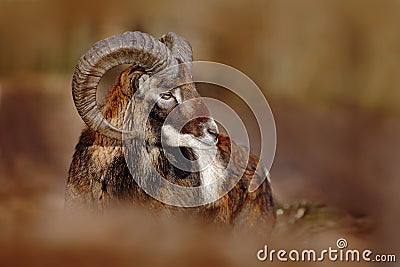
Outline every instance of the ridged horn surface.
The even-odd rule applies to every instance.
[[[191,63],[193,59],[192,48],[189,42],[184,38],[172,32],[168,32],[161,37],[160,40],[162,42],[169,48],[172,53],[174,57],[179,59],[185,63]]]

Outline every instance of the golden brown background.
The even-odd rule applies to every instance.
[[[274,189],[280,201],[287,202],[305,199],[342,208],[357,216],[366,215],[373,223],[373,227],[358,241],[361,246],[374,246],[382,253],[399,253],[400,235],[397,229],[400,222],[399,202],[400,174],[400,0],[359,0],[347,1],[321,0],[179,1],[138,1],[134,0],[108,1],[0,0],[0,241],[6,266],[50,263],[68,266],[79,262],[93,265],[123,263],[127,266],[143,266],[150,262],[148,256],[155,243],[161,261],[152,259],[151,264],[175,266],[186,257],[188,263],[202,265],[211,262],[218,266],[256,265],[255,250],[243,249],[242,254],[232,251],[229,240],[213,238],[188,230],[187,240],[181,237],[182,228],[176,226],[156,234],[146,220],[128,218],[106,225],[107,233],[91,229],[80,240],[59,225],[63,206],[63,192],[71,157],[83,124],[73,106],[70,84],[74,66],[80,56],[95,42],[106,37],[128,31],[141,30],[157,37],[171,30],[187,38],[193,47],[195,60],[209,60],[228,64],[244,72],[260,86],[268,100],[275,115],[278,137],[277,155],[271,172]],[[122,231],[130,232],[128,243],[124,243],[122,256],[114,253],[118,246],[104,246]],[[322,245],[329,246],[337,239],[327,239]]]

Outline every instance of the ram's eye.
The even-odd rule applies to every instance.
[[[167,92],[160,94],[161,98],[165,100],[168,100],[172,98],[173,96],[171,92]]]

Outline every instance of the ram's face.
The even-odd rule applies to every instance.
[[[218,129],[216,124],[211,117],[208,109],[203,101],[200,97],[192,80],[188,69],[184,64],[180,64],[178,74],[173,77],[149,77],[143,74],[139,79],[139,98],[143,100],[146,104],[152,107],[149,117],[153,127],[159,127],[163,144],[168,146],[177,147],[187,147],[198,148],[204,146],[213,146],[217,143]]]

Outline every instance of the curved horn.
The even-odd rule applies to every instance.
[[[162,42],[170,49],[174,57],[179,59],[183,61],[184,62],[188,63],[192,62],[193,58],[192,52],[192,48],[188,41],[182,37],[172,32],[168,32],[161,37],[160,40]]]
[[[126,64],[134,64],[144,69],[147,73],[154,74],[166,68],[177,64],[176,60],[169,49],[162,43],[153,37],[147,34],[139,32],[127,32],[100,41],[93,45],[86,54],[81,57],[75,68],[72,83],[72,90],[74,102],[78,112],[84,121],[91,129],[111,138],[121,140],[122,138],[122,133],[133,134],[130,132],[126,132],[110,124],[104,117],[97,105],[96,98],[97,87],[103,75],[109,70],[117,65]]]

